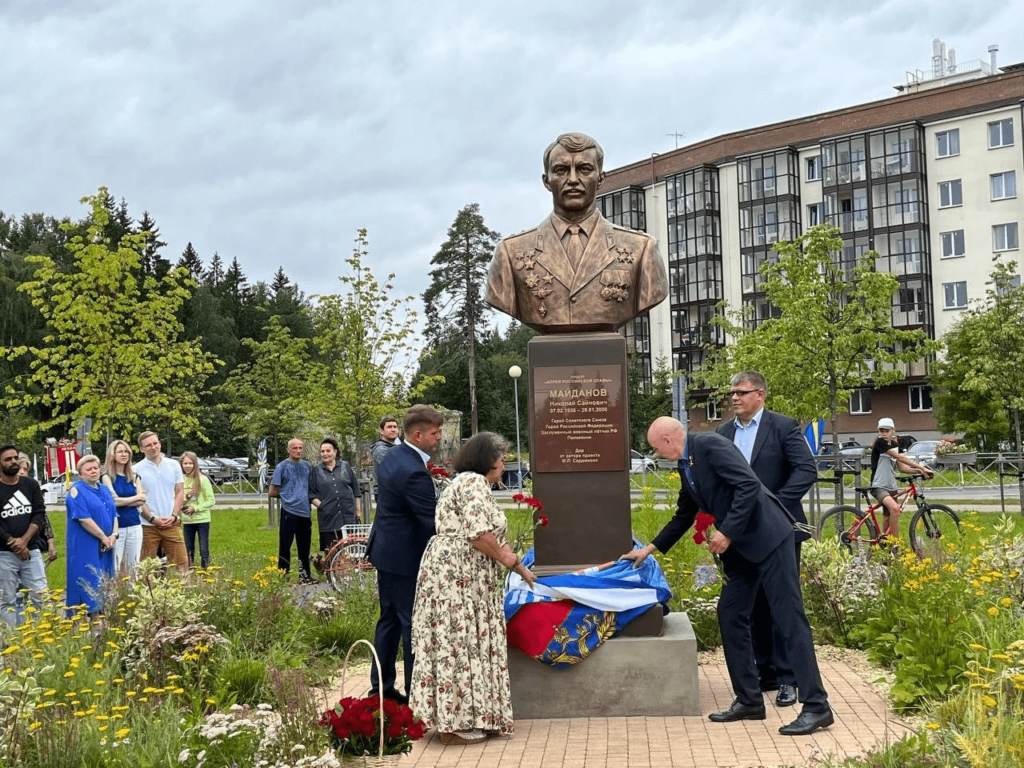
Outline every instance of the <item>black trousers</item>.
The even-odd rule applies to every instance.
[[[404,657],[404,678],[406,695],[410,694],[414,659],[411,634],[412,617],[417,577],[382,572],[378,571],[378,589],[380,605],[380,615],[375,629],[374,645],[381,664],[380,677],[375,666],[371,672],[371,688],[377,691],[394,689],[396,680],[396,666],[399,644],[401,640]]]
[[[773,688],[780,684],[796,685],[795,676],[787,658],[787,649],[779,633],[775,629],[772,621],[770,605],[762,584],[758,590],[751,618],[751,629],[754,653],[761,688]],[[801,542],[796,540],[795,545],[797,565],[799,571]]]
[[[760,563],[752,563],[729,549],[721,556],[727,580],[723,586],[718,607],[718,613],[727,668],[736,697],[744,705],[758,705],[763,701],[753,651],[751,632],[751,618],[757,593],[762,586],[769,605],[774,631],[778,632],[787,652],[788,661],[792,668],[799,697],[806,711],[819,712],[828,709],[827,698],[816,660],[811,631],[802,603],[794,542],[791,534]]]
[[[312,533],[312,522],[311,517],[304,517],[282,510],[279,531],[279,541],[278,568],[286,572],[290,572],[291,556],[291,548],[294,540],[300,564],[300,574],[308,577],[310,573],[310,552]]]

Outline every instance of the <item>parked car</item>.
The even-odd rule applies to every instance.
[[[870,462],[870,447],[856,443],[852,444],[848,442],[840,447],[841,467],[845,470],[858,470]],[[833,443],[828,443],[821,446],[818,463],[819,469],[831,469],[833,465]]]
[[[231,468],[224,464],[221,460],[212,458],[198,458],[200,470],[209,477],[212,483],[219,485],[232,480],[236,477],[237,473],[233,465]]]
[[[657,465],[653,458],[646,456],[635,450],[631,450],[631,464],[630,473],[636,473],[651,472],[656,470]]]
[[[937,464],[937,448],[945,441],[939,440],[917,441],[907,449],[904,454],[921,465],[933,470]]]

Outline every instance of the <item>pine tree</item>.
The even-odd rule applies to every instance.
[[[225,276],[223,264],[218,252],[215,251],[211,259],[210,265],[204,276],[204,282],[210,286],[215,291],[219,290],[224,280]]]
[[[176,265],[178,268],[182,268],[186,270],[191,278],[198,283],[202,281],[204,270],[201,258],[195,250],[190,240],[181,255]]]
[[[160,233],[158,227],[148,211],[144,211],[142,218],[138,223],[137,232],[145,237],[145,246],[143,250],[142,267],[144,275],[151,275],[160,281],[171,269],[170,261],[161,257],[158,251],[167,244],[159,239]]]
[[[492,309],[483,301],[482,287],[486,284],[487,268],[500,237],[498,233],[487,228],[477,204],[470,204],[460,210],[448,232],[448,238],[430,262],[436,267],[430,272],[432,283],[422,295],[428,322],[427,335],[435,344],[454,329],[461,336],[468,363],[471,423],[471,432],[475,435],[479,428],[479,419],[476,388],[476,348],[482,320]]]

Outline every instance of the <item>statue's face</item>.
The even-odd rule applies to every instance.
[[[594,206],[597,192],[603,181],[604,175],[598,165],[596,149],[592,148],[576,153],[571,152],[558,144],[550,153],[547,171],[542,178],[545,186],[552,194],[555,213],[569,220],[578,220],[588,215]]]

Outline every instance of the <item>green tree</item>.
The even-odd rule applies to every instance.
[[[725,391],[732,373],[750,368],[763,372],[770,384],[769,407],[802,420],[830,418],[833,444],[839,444],[836,415],[847,410],[850,393],[870,381],[876,388],[902,379],[902,364],[924,359],[938,348],[921,329],[903,330],[892,327],[892,302],[899,283],[891,274],[875,271],[876,251],[867,251],[849,268],[838,260],[843,244],[837,227],[820,224],[794,241],[775,244],[778,260],[762,264],[765,294],[776,315],[751,328],[742,315],[721,315],[715,319],[736,341],[730,346],[709,350],[709,358],[697,375],[695,388]]]
[[[292,337],[290,330],[282,325],[279,317],[273,315],[264,329],[266,340],[261,342],[248,337],[241,342],[251,351],[251,362],[240,364],[217,389],[226,399],[226,408],[234,429],[255,443],[265,437],[270,438],[275,464],[278,459],[278,451],[282,438],[289,439],[296,434],[310,415],[312,408],[314,373],[309,353],[310,340]]]
[[[646,443],[646,434],[649,425],[659,416],[672,415],[672,372],[666,358],[660,358],[655,361],[652,385],[646,389],[641,386],[642,376],[639,366],[631,360],[629,368],[630,398],[629,406],[631,437],[631,446],[639,451]]]
[[[515,402],[513,397],[516,387],[507,372],[512,365],[518,365],[523,371],[518,388],[519,397],[521,444],[525,446],[528,442],[528,407],[527,344],[537,334],[533,329],[514,321],[502,336],[496,331],[489,331],[481,335],[477,356],[478,402],[480,428],[502,434],[515,442]],[[418,370],[413,379],[414,386],[421,387],[424,401],[439,404],[445,408],[466,413],[469,407],[468,362],[465,356],[460,354],[462,340],[450,338],[432,347],[421,356]],[[468,437],[469,424],[463,419],[463,437]]]
[[[1021,286],[1015,261],[1002,262],[996,257],[985,297],[971,306],[942,338],[943,353],[932,366],[930,380],[935,391],[936,424],[945,431],[964,431],[966,439],[984,450],[996,450],[1002,440],[1011,440],[1020,457],[1024,394],[1019,383],[1020,373],[1024,368],[1024,290]]]
[[[182,341],[178,310],[189,295],[189,281],[184,271],[174,271],[158,282],[152,275],[140,280],[140,267],[146,236],[125,231],[116,244],[102,236],[109,223],[110,195],[102,186],[96,195],[81,199],[91,209],[84,235],[75,235],[67,245],[73,269],[63,272],[51,256],[29,256],[28,261],[35,265],[34,277],[20,286],[46,321],[46,334],[42,343],[2,348],[8,359],[28,358],[32,368],[17,376],[9,391],[8,406],[42,406],[44,417],[22,432],[25,437],[61,425],[77,425],[92,417],[93,428],[128,436],[141,424],[164,425],[181,434],[202,434],[196,407],[204,382],[219,361],[202,350],[198,340]]]
[[[144,274],[153,276],[158,280],[162,278],[170,271],[171,265],[168,260],[159,255],[159,250],[167,244],[160,239],[159,228],[148,211],[144,211],[142,217],[138,223],[137,231],[145,237],[145,245],[142,255],[142,267]],[[198,280],[197,274],[190,274],[194,280]]]
[[[316,395],[317,420],[345,440],[345,455],[355,459],[361,446],[375,438],[378,419],[385,413],[401,410],[409,400],[402,373],[413,360],[416,312],[410,308],[414,297],[392,298],[394,273],[390,273],[381,285],[366,262],[369,246],[366,230],[361,228],[357,235],[353,252],[346,260],[349,270],[338,278],[343,287],[343,293],[313,296],[314,305],[311,314],[315,334],[313,344],[320,367]]]
[[[188,273],[191,279],[198,283],[202,282],[204,271],[202,260],[189,240],[178,261],[176,267],[185,269]]]
[[[461,209],[447,233],[448,238],[430,261],[436,267],[430,272],[432,283],[422,295],[426,312],[429,339],[435,343],[453,333],[462,340],[462,349],[467,360],[471,434],[476,434],[479,428],[476,380],[476,347],[483,318],[492,310],[484,301],[482,288],[486,283],[488,265],[500,237],[498,233],[487,228],[476,204],[470,204]]]

